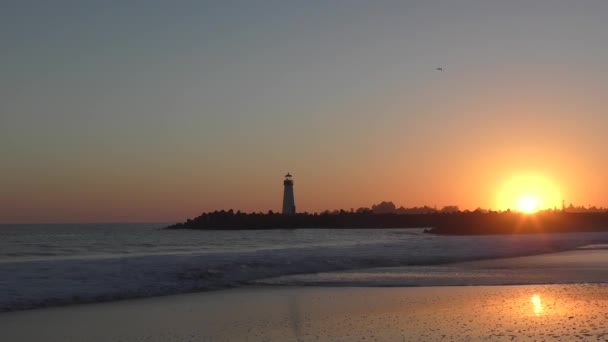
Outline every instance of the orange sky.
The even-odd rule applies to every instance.
[[[532,191],[546,208],[565,204],[608,206],[606,149],[608,57],[606,40],[608,3],[581,0],[575,8],[569,1],[508,2],[464,1],[410,1],[399,4],[378,2],[341,5],[333,3],[254,4],[247,2],[209,6],[202,3],[179,7],[166,3],[141,8],[124,3],[104,6],[103,11],[77,4],[69,14],[53,5],[17,5],[0,13],[0,36],[5,45],[1,66],[0,147],[0,222],[86,222],[179,221],[211,210],[232,208],[247,211],[280,210],[283,174],[294,174],[296,203],[299,212],[366,207],[384,200],[408,207],[457,205],[463,209],[505,209]]]

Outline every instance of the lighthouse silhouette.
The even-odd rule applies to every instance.
[[[286,215],[290,215],[295,214],[296,210],[293,189],[293,184],[292,175],[289,173],[287,173],[283,182],[284,186],[283,201],[282,214]]]

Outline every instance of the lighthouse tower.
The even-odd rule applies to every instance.
[[[293,189],[293,182],[291,174],[287,173],[283,182],[284,188],[282,214],[286,215],[290,215],[295,214],[296,210]]]

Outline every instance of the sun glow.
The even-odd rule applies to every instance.
[[[509,209],[527,213],[533,213],[537,211],[561,206],[561,201],[562,197],[558,188],[548,178],[538,175],[525,175],[511,178],[505,182],[498,195],[497,200],[497,208],[503,210]]]
[[[528,213],[532,213],[537,211],[537,207],[538,199],[532,196],[527,195],[529,196],[524,196],[519,199],[517,206],[517,210],[523,212]]]

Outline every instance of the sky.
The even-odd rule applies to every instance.
[[[562,198],[567,204],[607,206],[608,91],[608,2],[602,0],[288,1],[64,1],[9,1],[0,2],[0,223],[113,222],[177,222],[218,208],[251,211],[281,210],[283,176],[289,171],[294,176],[297,211],[367,207],[385,200],[408,207],[457,205],[462,209],[488,208],[504,210],[529,191],[546,207],[561,206]]]

